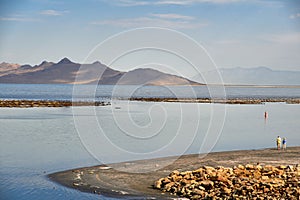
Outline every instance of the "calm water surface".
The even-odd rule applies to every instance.
[[[170,86],[166,87],[160,86],[126,86],[122,85],[118,86],[106,85],[93,86],[89,85],[76,85],[76,98],[80,100],[106,100],[112,97],[117,98],[140,97],[169,97],[192,98],[209,98],[211,94],[215,97],[219,95],[214,93],[222,93],[224,88],[220,87],[216,87],[196,86],[192,87],[186,86]],[[57,100],[72,100],[73,86],[69,85],[51,84],[52,85],[42,84],[0,84],[0,99],[33,99],[38,100],[42,99]],[[257,98],[278,97],[300,97],[300,86],[295,88],[274,88],[240,87],[225,87],[225,91],[227,98],[253,97]]]
[[[254,149],[274,147],[277,135],[287,138],[287,146],[300,146],[299,132],[300,128],[300,105],[290,105],[282,103],[274,103],[259,105],[234,105],[181,103],[163,103],[114,101],[111,106],[101,107],[80,107],[75,109],[69,108],[0,108],[0,161],[1,167],[0,174],[1,184],[0,189],[1,195],[0,199],[112,199],[97,195],[84,193],[63,187],[48,180],[46,175],[55,172],[80,167],[100,164],[173,155],[195,153],[203,153],[210,149],[207,145],[213,144],[212,151],[219,151],[241,149]],[[1,98],[18,98],[15,96],[5,96],[9,91],[3,92],[1,88]],[[263,115],[264,111],[268,111],[269,117],[266,121]],[[25,94],[19,94],[19,88],[16,92],[9,92],[24,97]],[[93,121],[97,121],[97,126],[93,126]],[[105,143],[106,140],[112,142],[109,144]],[[50,95],[50,91],[45,92]],[[294,96],[299,94],[294,92]],[[37,91],[36,95],[41,95]],[[208,140],[213,137],[213,141]]]

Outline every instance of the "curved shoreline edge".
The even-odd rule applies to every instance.
[[[275,103],[284,102],[288,104],[300,104],[300,98],[243,98],[221,99],[197,98],[198,99],[188,98],[158,98],[152,97],[148,98],[145,97],[141,98],[117,99],[116,100],[140,101],[147,102],[167,102],[190,103],[208,103],[231,104],[256,104],[271,103]],[[108,106],[112,104],[108,101],[107,102],[103,101],[81,101],[59,100],[6,100],[0,99],[0,107],[8,107],[12,108],[16,107],[20,108],[43,107],[62,107],[83,106]]]
[[[213,152],[206,155],[200,154],[185,155],[178,157],[169,157],[145,160],[131,161],[119,163],[80,168],[49,174],[48,177],[50,180],[67,187],[79,190],[83,192],[88,192],[113,197],[135,199],[174,199],[176,196],[164,193],[159,190],[153,189],[154,182],[160,178],[169,175],[173,170],[186,171],[193,170],[207,165],[215,167],[219,166],[232,167],[240,164],[244,165],[250,163],[254,164],[259,163],[262,165],[299,165],[300,151],[300,146],[295,147],[288,147],[286,151],[279,151],[274,148],[263,149],[259,150],[248,150],[217,152]],[[143,173],[143,170],[151,171],[148,173]],[[165,166],[166,163],[170,163],[169,165]]]

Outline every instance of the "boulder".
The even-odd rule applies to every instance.
[[[154,183],[154,188],[169,192],[173,194],[191,199],[295,199],[299,199],[300,193],[300,166],[281,166],[275,167],[271,165],[267,165],[263,166],[259,165],[248,164],[246,165],[238,165],[232,168],[219,166],[215,168],[210,166],[205,166],[193,171],[180,172],[176,170],[171,173],[168,177],[161,178]]]

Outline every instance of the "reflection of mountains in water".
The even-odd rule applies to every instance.
[[[74,83],[79,84],[94,84],[113,85],[117,84],[122,85],[201,85],[201,84],[182,77],[165,73],[152,69],[137,69],[127,72],[123,72],[112,69],[97,61],[91,64],[82,64],[74,63],[68,59],[65,58],[57,63],[49,62],[45,61],[40,64],[35,66],[4,63],[0,64],[0,83],[12,83],[35,84],[70,84]]]

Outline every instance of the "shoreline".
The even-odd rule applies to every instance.
[[[116,99],[119,100],[140,101],[145,102],[166,102],[189,103],[206,103],[229,104],[254,104],[273,103],[277,103],[296,104],[300,104],[300,98],[237,98],[221,99],[199,98],[168,98],[144,97],[142,98]],[[111,105],[111,102],[97,101],[94,102],[90,101],[78,101],[74,102],[70,100],[8,100],[0,99],[0,107],[9,107],[13,108],[14,107],[24,108],[37,107],[60,107],[83,106],[107,106]],[[110,100],[114,101],[115,99]]]
[[[300,150],[300,146],[296,147],[288,147],[286,151],[278,151],[274,148],[255,150],[226,151],[224,152],[214,152],[210,153],[205,156],[196,154],[186,155],[178,157],[170,157],[133,161],[88,167],[73,169],[47,175],[50,180],[67,187],[79,190],[79,191],[93,193],[111,197],[135,199],[151,199],[155,198],[162,199],[174,199],[176,196],[168,194],[156,189],[153,189],[153,185],[155,181],[170,174],[173,170],[184,171],[194,170],[207,165],[215,167],[219,166],[230,167],[236,166],[240,164],[244,165],[260,163],[262,165],[272,165],[276,166],[283,165],[295,165],[299,164]],[[144,173],[139,170],[147,170],[152,172]],[[170,163],[170,165],[165,166],[166,163]],[[133,171],[139,173],[129,173]]]

